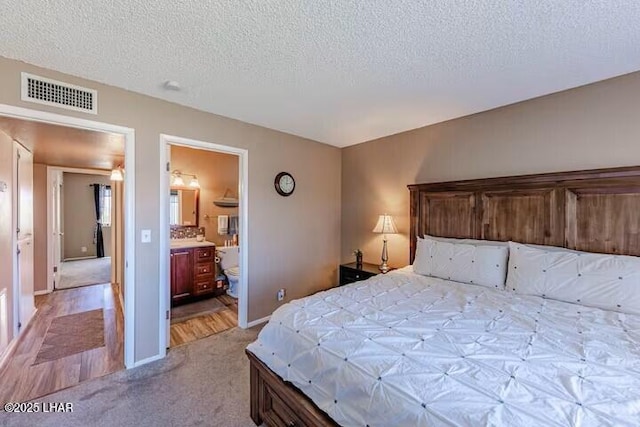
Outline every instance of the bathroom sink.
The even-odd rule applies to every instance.
[[[194,239],[173,239],[170,243],[170,249],[183,248],[202,247],[213,246],[216,244],[205,240],[200,242]]]

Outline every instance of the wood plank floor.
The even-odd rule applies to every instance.
[[[182,345],[226,330],[237,326],[238,311],[237,304],[237,300],[227,295],[223,295],[216,298],[227,307],[214,313],[196,317],[179,323],[172,324],[170,332],[170,347]]]
[[[238,300],[226,294],[224,294],[216,298],[218,299],[218,300],[231,310],[237,315],[238,311]]]
[[[86,380],[124,369],[124,321],[121,303],[110,283],[56,291],[50,294],[36,297],[37,312],[24,332],[6,363],[0,371],[0,402],[22,402],[44,396],[51,393],[77,384]],[[40,360],[38,364],[34,364],[51,323],[58,317],[91,311],[102,309],[104,324],[104,345],[60,358]],[[78,324],[79,336],[82,336],[81,325]]]

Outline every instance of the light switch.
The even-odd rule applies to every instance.
[[[145,229],[141,230],[141,242],[144,243],[150,243],[151,241],[151,230],[149,229]]]

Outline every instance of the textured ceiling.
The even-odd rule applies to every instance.
[[[315,0],[259,0],[177,1],[118,0],[108,1],[61,0],[50,2],[25,0],[0,3],[0,55],[9,57],[256,124],[340,146],[345,146],[619,75],[640,69],[640,2],[636,0],[393,0],[381,1]],[[163,81],[178,80],[184,89],[181,93],[163,90]]]
[[[33,154],[35,162],[55,166],[71,167],[75,168],[110,169],[124,165],[124,139],[123,135],[86,130],[6,117],[0,117],[0,130],[29,149]]]

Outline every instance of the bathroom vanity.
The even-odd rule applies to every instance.
[[[200,242],[190,239],[176,239],[171,242],[170,266],[171,296],[172,306],[193,301],[200,298],[216,296],[223,294],[225,290],[222,284],[218,287],[216,281],[215,244],[206,241]]]

